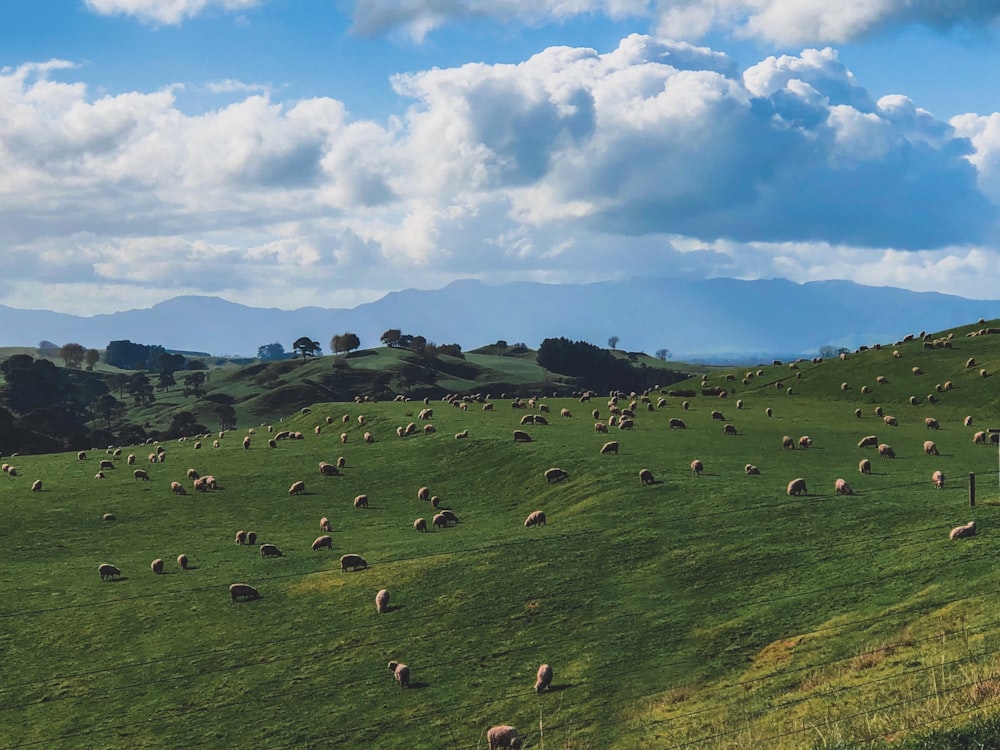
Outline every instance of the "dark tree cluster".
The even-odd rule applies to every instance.
[[[538,349],[538,364],[547,370],[574,378],[580,386],[603,392],[615,389],[627,391],[640,391],[657,384],[667,385],[685,378],[686,374],[660,368],[634,367],[628,361],[585,341],[574,341],[561,337],[545,339]]]
[[[345,333],[332,336],[330,344],[330,349],[334,354],[338,354],[342,352],[350,352],[360,348],[361,344],[360,338],[354,333],[350,332]]]

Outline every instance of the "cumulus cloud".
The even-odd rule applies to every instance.
[[[53,71],[70,78],[71,63],[53,61],[0,70],[0,241],[13,259],[5,276],[13,285],[0,301],[10,304],[43,279],[55,290],[87,282],[108,289],[131,285],[153,299],[179,292],[244,289],[246,300],[270,296],[274,305],[323,304],[333,289],[353,297],[408,286],[439,286],[454,278],[572,280],[607,277],[609,268],[719,276],[786,275],[801,281],[862,267],[874,280],[886,277],[893,264],[939,282],[942,268],[974,281],[996,256],[978,248],[995,239],[1000,197],[1000,114],[969,115],[944,123],[902,94],[873,99],[830,48],[765,59],[741,72],[726,56],[710,49],[633,34],[611,51],[553,47],[516,64],[472,64],[400,75],[392,81],[406,107],[384,124],[352,118],[340,101],[320,97],[282,103],[270,94],[224,88],[225,105],[195,115],[182,111],[171,89],[94,96],[83,83],[53,81]]]
[[[104,15],[117,15],[132,16],[146,22],[167,25],[177,25],[189,18],[195,17],[209,9],[218,8],[228,11],[235,11],[247,9],[259,5],[263,0],[85,0],[88,8],[97,13]]]

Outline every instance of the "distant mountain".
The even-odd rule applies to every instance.
[[[561,336],[605,346],[610,336],[619,336],[621,350],[653,352],[667,347],[677,360],[739,361],[815,354],[821,346],[847,347],[896,341],[906,334],[941,329],[1000,317],[1000,300],[971,300],[955,296],[833,281],[798,284],[783,279],[744,281],[729,279],[690,281],[645,278],[580,285],[551,285],[525,282],[491,286],[478,281],[458,281],[435,291],[403,290],[351,309],[302,308],[292,311],[244,306],[213,297],[181,296],[144,309],[86,317],[0,306],[0,346],[36,346],[42,339],[103,349],[110,340],[123,339],[180,350],[208,351],[218,355],[255,356],[258,346],[278,341],[289,351],[294,340],[304,335],[319,341],[326,353],[332,335],[349,331],[359,334],[363,347],[378,346],[381,333],[392,327],[439,344],[458,343],[466,350],[501,340],[536,347],[544,338]]]

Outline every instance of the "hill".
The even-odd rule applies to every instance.
[[[633,430],[595,431],[610,420],[607,399],[545,399],[517,409],[511,401],[395,401],[299,404],[271,426],[164,443],[165,462],[148,463],[149,445],[124,446],[121,459],[101,452],[15,457],[16,475],[0,475],[6,520],[0,529],[0,569],[4,570],[4,678],[0,688],[0,735],[5,746],[116,747],[269,746],[481,747],[488,725],[513,723],[531,748],[888,748],[934,730],[970,738],[975,717],[995,718],[1000,657],[1000,605],[994,596],[1000,538],[995,486],[996,450],[972,440],[997,414],[1000,334],[973,335],[976,325],[832,359],[718,369],[636,399]],[[436,511],[416,494],[425,485],[461,522],[420,534],[412,522]],[[271,559],[232,541],[236,530],[252,530],[284,553]],[[534,693],[534,672],[543,661],[555,669],[551,692]],[[311,551],[321,516],[330,519],[333,550]],[[397,688],[386,664],[403,660],[411,669],[411,689]],[[880,458],[858,440],[871,434],[894,447],[896,458]],[[232,602],[227,587],[235,581],[255,586],[259,600]],[[217,477],[217,490],[195,493],[186,469]],[[948,530],[974,519],[980,533],[969,539],[949,541]],[[344,553],[362,554],[368,568],[344,572],[337,560]],[[339,476],[320,476],[317,463],[345,458]],[[136,480],[124,457],[137,455],[150,480]],[[375,592],[389,589],[391,611],[375,612]],[[99,563],[119,566],[121,578],[101,581]],[[796,476],[806,480],[806,494],[788,495],[785,487]],[[526,528],[529,512],[545,510],[547,524]],[[976,506],[969,506],[969,474],[978,477]],[[546,482],[549,467],[565,469],[566,480]],[[852,494],[834,493],[836,478],[847,478]],[[163,576],[149,571],[154,557],[168,562]],[[548,424],[521,424],[528,414],[548,416]],[[514,443],[513,429],[527,430],[532,441]],[[172,561],[183,552],[192,564],[183,571]],[[650,469],[656,481],[640,484],[639,469]],[[941,490],[930,481],[937,469],[947,477]],[[304,494],[288,495],[295,480],[305,481]],[[303,434],[267,445],[280,431]],[[600,453],[608,439],[620,444],[617,453]],[[99,458],[115,464],[95,479]],[[874,465],[870,474],[857,471],[865,457]],[[410,421],[415,434],[396,435]],[[364,493],[368,509],[351,502]]]
[[[0,345],[35,346],[42,338],[103,349],[109,341],[125,339],[175,350],[207,350],[215,354],[254,356],[261,345],[278,342],[290,351],[292,342],[306,334],[326,346],[333,335],[349,331],[358,334],[365,348],[376,347],[384,331],[396,327],[438,343],[458,342],[465,350],[500,340],[536,347],[545,338],[562,336],[603,346],[613,336],[620,337],[623,348],[652,354],[664,347],[681,360],[752,362],[816,354],[822,346],[853,349],[863,344],[891,340],[902,333],[957,326],[967,321],[1000,316],[1000,301],[971,300],[949,295],[864,286],[842,281],[797,284],[784,280],[743,281],[731,279],[699,280],[639,278],[581,285],[558,285],[521,282],[494,286],[471,280],[455,282],[440,290],[403,290],[351,309],[302,308],[295,310],[253,308],[212,297],[178,297],[142,310],[86,317],[0,307]]]

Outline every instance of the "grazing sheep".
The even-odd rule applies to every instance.
[[[251,445],[251,441],[249,436],[245,436],[243,440],[243,448],[248,451]],[[319,430],[318,426],[316,430]]]
[[[196,441],[192,447],[196,450],[201,449],[202,445],[201,441]],[[216,440],[216,446],[214,447],[218,447],[217,442]]]
[[[272,438],[268,439],[268,447],[271,448],[277,448],[277,443],[276,439]]]
[[[389,591],[386,589],[382,589],[377,592],[375,599],[376,610],[380,614],[385,613],[387,610],[390,597]]]
[[[565,417],[571,417],[572,415],[569,409],[563,407],[560,411],[560,416]]]
[[[183,554],[179,554],[177,558],[177,563],[179,567],[183,570],[188,570],[189,561],[187,555]]]
[[[363,441],[367,444],[371,444],[375,442],[375,438],[371,432],[365,432],[363,436]],[[427,431],[426,427],[432,427],[432,425],[427,425],[425,428],[425,432]]]
[[[965,427],[968,427],[972,426],[973,422],[973,418],[970,414],[964,418],[964,419],[963,423]]]
[[[136,469],[133,473],[135,480],[149,481],[149,476],[147,471],[142,469]]]
[[[185,488],[178,482],[172,481],[170,486],[172,493],[180,495],[186,495],[187,493]]]
[[[426,486],[421,486],[418,490],[417,494],[418,500],[429,501],[431,497],[430,489]]]
[[[696,459],[691,462],[690,467],[692,471],[695,476],[699,476],[704,470],[703,464],[701,460]]]
[[[955,528],[950,531],[949,538],[953,540],[956,539],[967,538],[975,535],[976,531],[976,525],[974,521],[970,521],[969,523]]]
[[[357,418],[357,423],[358,421],[359,426],[364,426],[366,421],[365,416],[360,414]]]
[[[105,473],[100,471],[95,474],[95,479],[105,479]],[[16,476],[16,470],[12,467],[7,468],[7,473],[11,476]]]
[[[32,492],[42,492],[42,480],[35,480],[32,484],[30,488]]]
[[[847,482],[841,478],[835,480],[835,495],[852,495],[854,494],[853,490]]]
[[[973,442],[974,440],[974,444],[981,444],[985,445],[987,442],[986,431],[977,431],[974,435]]]
[[[110,460],[101,460],[99,466],[99,470],[114,470],[115,467],[113,462]]]
[[[331,531],[331,523],[327,517],[322,517],[320,520],[320,528],[322,531],[329,532]]]
[[[609,441],[604,444],[600,450],[600,454],[605,455],[611,454],[613,453],[617,455],[619,452],[619,443],[616,441]]]
[[[409,688],[410,672],[408,666],[404,664],[393,661],[388,662],[388,669],[393,673],[396,683],[402,688]]]
[[[872,467],[871,463],[869,459],[865,458],[859,462],[859,473],[864,474],[872,474]]]
[[[419,532],[427,532],[427,523],[425,518],[417,518],[413,523],[414,529]]]
[[[911,371],[915,376],[923,375],[923,371],[918,367],[913,367]]]
[[[925,454],[930,455],[937,456],[939,455],[939,451],[936,445],[933,441],[924,441],[923,447]]]
[[[493,411],[494,407],[493,403],[484,403],[482,407],[483,412],[484,411]]]
[[[770,406],[765,409],[765,413],[768,418],[773,417],[773,410]]]
[[[608,434],[608,426],[602,422],[596,422],[594,426],[595,432],[599,433]]]
[[[115,566],[111,564],[104,563],[104,564],[99,565],[99,573],[102,580],[105,580],[109,578],[116,578],[121,575],[121,571]]]
[[[525,528],[529,527],[542,525],[546,525],[547,521],[544,511],[536,510],[529,514],[524,523]]]
[[[786,435],[782,437],[782,447],[785,449],[794,449],[795,445],[793,438]]]
[[[78,460],[87,460],[87,456],[85,451],[79,451],[77,455]]]
[[[794,496],[808,493],[804,478],[797,478],[788,483],[787,489],[787,494],[790,496]]]
[[[862,418],[862,411],[860,408],[856,408],[854,412],[855,417],[859,419]]]
[[[645,469],[640,470],[639,475],[640,481],[642,485],[651,485],[655,483],[655,479],[653,474],[650,470],[643,468]]]
[[[346,572],[349,566],[354,572],[361,568],[366,569],[368,565],[364,558],[356,554],[346,554],[341,556],[340,561],[342,567],[342,571]]]
[[[449,524],[458,524],[459,520],[456,514],[452,511],[448,509],[442,509],[439,515],[443,516],[444,520]]]
[[[971,357],[966,361],[965,366],[966,369],[970,369],[976,366],[976,361],[974,357]]]
[[[736,403],[736,407],[738,410],[742,410],[744,405],[744,403],[742,399],[738,399]]]
[[[534,424],[534,414],[527,414],[522,416],[519,422],[521,426],[532,424]]]
[[[246,532],[243,530],[238,530],[235,535],[235,544],[240,545],[246,545]]]
[[[193,468],[189,468],[186,473],[186,475],[189,480],[196,480],[200,478],[200,474]]]
[[[153,573],[159,575],[163,573],[164,563],[163,559],[158,558],[151,561],[151,569]]]
[[[246,535],[246,542],[248,546],[254,546],[256,542],[257,536],[256,532],[252,531],[248,531]]]
[[[322,476],[337,476],[340,474],[339,469],[335,466],[324,461],[320,461],[319,464],[319,470]]]
[[[553,670],[549,664],[541,664],[536,674],[536,680],[535,687],[536,693],[541,693],[548,690],[553,678]]]
[[[548,484],[549,483],[554,483],[562,480],[568,478],[568,473],[564,470],[557,467],[549,468],[544,472],[544,476]]]
[[[467,428],[459,432],[454,435],[455,439],[467,439],[469,436],[469,432]]]
[[[738,434],[735,425],[731,424],[726,424],[724,427],[724,434],[734,436]]]
[[[328,549],[332,549],[332,538],[328,535],[321,535],[315,539],[311,546],[311,551],[317,551],[324,548]]]
[[[745,475],[759,475],[760,471],[758,467],[752,464],[745,464]]]
[[[914,396],[910,396],[908,400],[908,402],[911,406],[915,406],[919,404],[919,399],[918,399]]]
[[[945,478],[943,473],[939,470],[933,472],[932,477],[932,481],[935,487],[939,489],[944,489],[944,482]]]
[[[989,372],[985,369],[980,369],[979,374],[982,378],[986,378],[989,377]]]
[[[891,427],[898,427],[898,420],[894,416],[890,415],[886,415],[883,419],[885,425]]]
[[[858,448],[867,448],[876,447],[878,443],[877,436],[873,435],[869,435],[862,438],[858,443]]]
[[[367,509],[369,506],[369,500],[367,494],[360,494],[355,497],[354,502],[354,508],[363,508]]]
[[[436,528],[444,528],[448,526],[448,521],[442,513],[438,513],[433,516],[432,521],[432,526]]]
[[[288,491],[288,495],[294,495],[303,494],[305,491],[305,486],[304,481],[299,480],[293,483],[290,487]]]
[[[883,417],[884,416],[884,412],[882,407],[881,406],[877,406],[874,411],[875,415],[879,417]]]
[[[336,465],[338,469],[343,468],[345,468],[346,464],[346,460],[344,456],[340,456],[337,460]]]
[[[724,414],[719,411],[711,411],[711,419],[718,421],[724,421],[725,419]]]
[[[952,381],[946,381],[943,385],[943,390],[945,391],[949,391],[953,389],[953,385]]]
[[[687,410],[689,410],[690,406],[690,402],[686,400],[682,402],[682,409],[686,411]]]
[[[882,385],[887,384],[887,380],[885,376],[880,375],[876,377],[876,383]]]
[[[282,551],[276,546],[272,544],[265,543],[265,544],[260,545],[259,551],[262,558],[278,557],[282,557],[283,555]]]
[[[849,390],[850,386],[847,382],[843,382],[840,387],[842,391],[846,391]]]
[[[513,430],[513,439],[515,443],[522,442],[532,442],[531,436],[527,433],[523,431],[517,430]]]
[[[127,457],[126,462],[127,460],[127,465],[133,465],[135,464],[136,458],[134,454],[129,454]]]
[[[686,429],[686,425],[684,421],[678,418],[670,418],[668,422],[668,427],[671,429]]]
[[[340,441],[342,444],[346,444],[348,440],[348,434],[346,433],[341,433],[340,437]]]
[[[893,449],[890,445],[886,444],[879,444],[878,449],[879,456],[885,458],[895,458],[895,454]]]
[[[260,598],[259,590],[247,584],[239,583],[235,583],[230,585],[229,589],[231,597],[231,601],[235,603],[241,598],[244,600],[255,600]]]
[[[490,728],[487,732],[487,736],[488,750],[519,750],[522,746],[522,742],[515,728],[509,725],[498,725]]]

